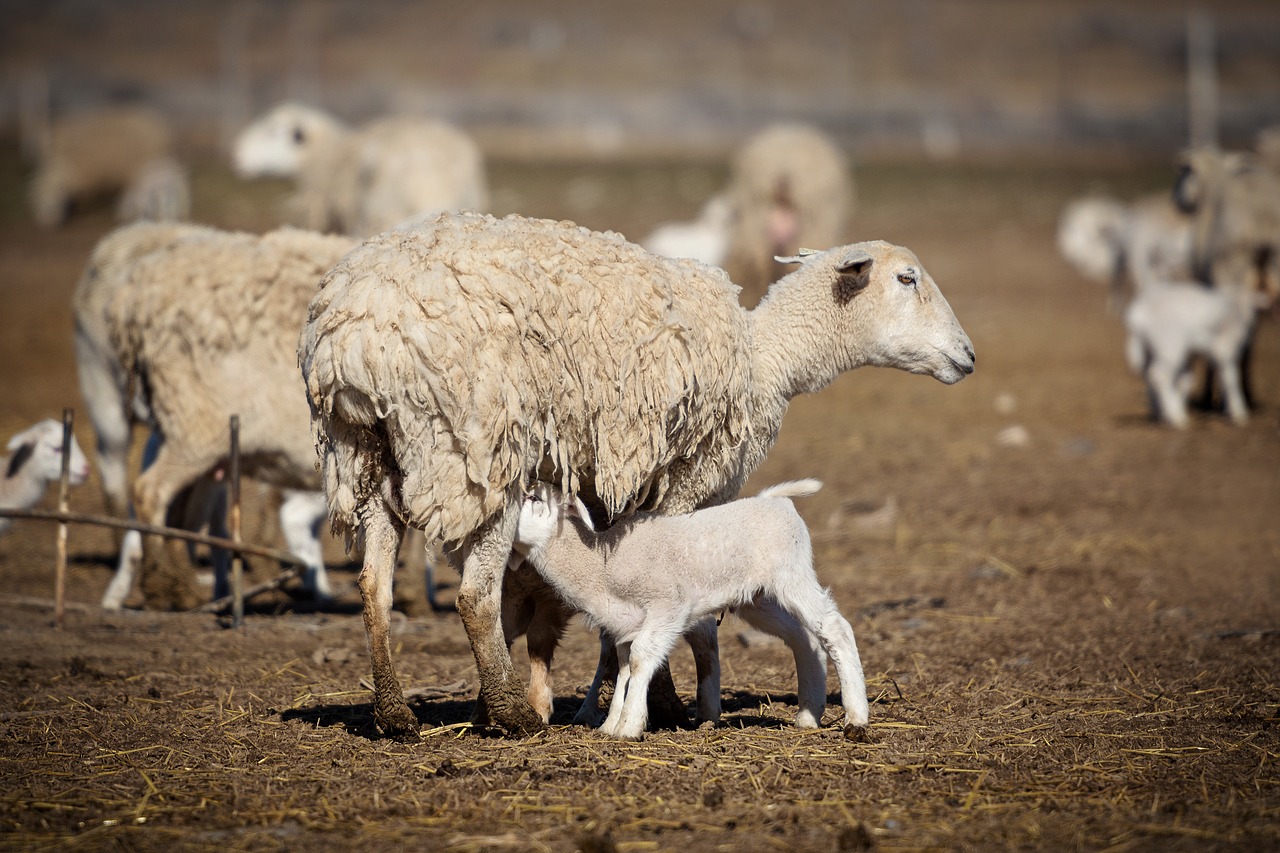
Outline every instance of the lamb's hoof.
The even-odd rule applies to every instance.
[[[416,717],[407,705],[401,705],[392,709],[382,710],[375,710],[375,721],[385,737],[400,743],[412,743],[420,741],[419,728],[419,723]]]
[[[851,742],[864,743],[869,742],[869,728],[865,725],[861,726],[850,724],[844,727],[843,732],[844,739]]]

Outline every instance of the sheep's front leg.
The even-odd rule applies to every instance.
[[[403,529],[383,500],[374,497],[363,507],[361,514],[365,541],[364,562],[358,581],[363,603],[363,616],[369,648],[374,686],[374,720],[387,737],[400,741],[418,740],[418,721],[406,702],[392,663],[390,640],[390,621],[393,575]]]
[[[604,682],[616,682],[618,674],[618,663],[614,645],[603,631],[600,631],[600,653],[594,678],[580,707],[573,719],[573,724],[597,727],[602,724],[602,716],[599,707],[599,698]]]
[[[630,643],[624,653],[623,644],[619,643],[619,681],[610,715],[602,729],[607,733],[623,739],[639,739],[644,735],[648,721],[648,694],[650,682],[667,658],[678,634],[668,637],[665,632],[657,631],[649,633],[643,633]],[[619,707],[622,711],[615,720],[615,709]]]
[[[614,691],[607,717],[600,727],[600,731],[605,734],[618,736],[618,726],[623,716],[625,700],[630,684],[630,655],[631,643],[617,643],[615,647],[618,670]]]
[[[506,508],[483,525],[469,537],[460,550],[462,579],[457,596],[457,607],[475,655],[480,685],[475,718],[493,724],[513,734],[521,736],[540,731],[545,725],[529,704],[515,672],[506,644],[501,623],[503,575],[513,541],[519,510],[518,498],[509,501]]]
[[[195,573],[186,555],[184,546],[175,539],[167,542],[160,536],[148,536],[144,538],[140,584],[147,607],[170,610],[189,610],[201,604],[202,596],[197,587]],[[145,524],[164,525],[170,504],[180,491],[199,476],[207,466],[180,463],[170,458],[163,447],[154,464],[139,476],[134,485],[134,502],[138,516]]]

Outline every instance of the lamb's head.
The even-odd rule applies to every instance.
[[[810,339],[806,347],[815,357],[829,359],[831,364],[807,366],[810,377],[799,382],[815,388],[842,372],[863,365],[890,367],[930,376],[951,385],[973,372],[975,358],[972,344],[934,281],[913,252],[905,248],[877,240],[816,252],[802,250],[799,256],[776,259],[782,263],[800,263],[802,267],[775,283],[757,311],[767,308],[770,302],[789,303],[786,310],[811,328],[809,334],[825,336],[825,341]]]
[[[584,504],[575,496],[566,495],[553,486],[541,482],[535,483],[523,500],[516,528],[514,545],[516,550],[526,556],[531,552],[541,550],[559,533],[567,519],[576,519],[590,530],[594,529],[588,512]]]
[[[46,419],[12,437],[6,447],[11,454],[4,472],[6,479],[21,475],[45,482],[57,481],[61,477],[63,428],[61,423],[52,419]],[[89,465],[83,452],[73,435],[70,446],[69,483],[79,485],[86,481],[89,475]]]
[[[287,102],[277,106],[242,130],[235,140],[233,152],[234,169],[241,178],[276,177],[296,177],[303,167],[310,153],[319,145],[327,144],[334,138],[344,132],[342,124],[324,112],[295,103]]]

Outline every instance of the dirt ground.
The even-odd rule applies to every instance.
[[[1259,331],[1255,379],[1260,409],[1244,429],[1203,413],[1181,434],[1146,421],[1143,387],[1124,368],[1121,330],[1100,289],[1079,279],[1055,254],[1051,230],[1065,199],[1095,185],[1128,195],[1168,185],[1165,163],[861,168],[853,238],[884,238],[913,247],[947,296],[978,351],[977,373],[954,387],[897,372],[865,369],[793,404],[778,444],[748,487],[816,475],[826,488],[798,505],[813,531],[818,572],[856,629],[873,703],[869,743],[841,738],[836,679],[824,729],[795,731],[794,667],[784,647],[746,636],[731,617],[722,627],[724,719],[717,728],[652,732],[640,743],[611,742],[567,723],[595,662],[594,635],[575,623],[557,660],[556,726],[526,741],[503,739],[469,728],[475,665],[456,613],[397,618],[394,655],[423,727],[423,743],[407,747],[375,736],[354,568],[333,549],[340,601],[322,609],[281,596],[258,601],[240,631],[211,616],[96,609],[113,564],[108,533],[73,527],[66,627],[51,629],[55,527],[22,521],[0,543],[0,849],[243,850],[435,849],[456,851],[839,850],[1262,850],[1280,846],[1280,335],[1273,321]],[[55,234],[34,230],[20,209],[21,171],[8,147],[0,158],[0,436],[80,404],[72,360],[68,296],[91,246],[111,225],[108,210],[91,211]],[[569,219],[638,237],[659,220],[690,216],[723,175],[716,166],[661,163],[623,167],[495,164],[496,208]],[[259,229],[271,223],[281,186],[237,184],[218,163],[196,169],[196,216],[218,224]],[[692,702],[692,656],[681,648],[672,660],[677,688]],[[73,509],[100,511],[96,480],[72,493]],[[93,439],[82,417],[75,432],[86,449]]]

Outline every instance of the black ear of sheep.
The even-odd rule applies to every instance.
[[[33,455],[35,451],[35,442],[27,442],[18,446],[9,460],[5,478],[12,478],[20,471],[23,466]]]

